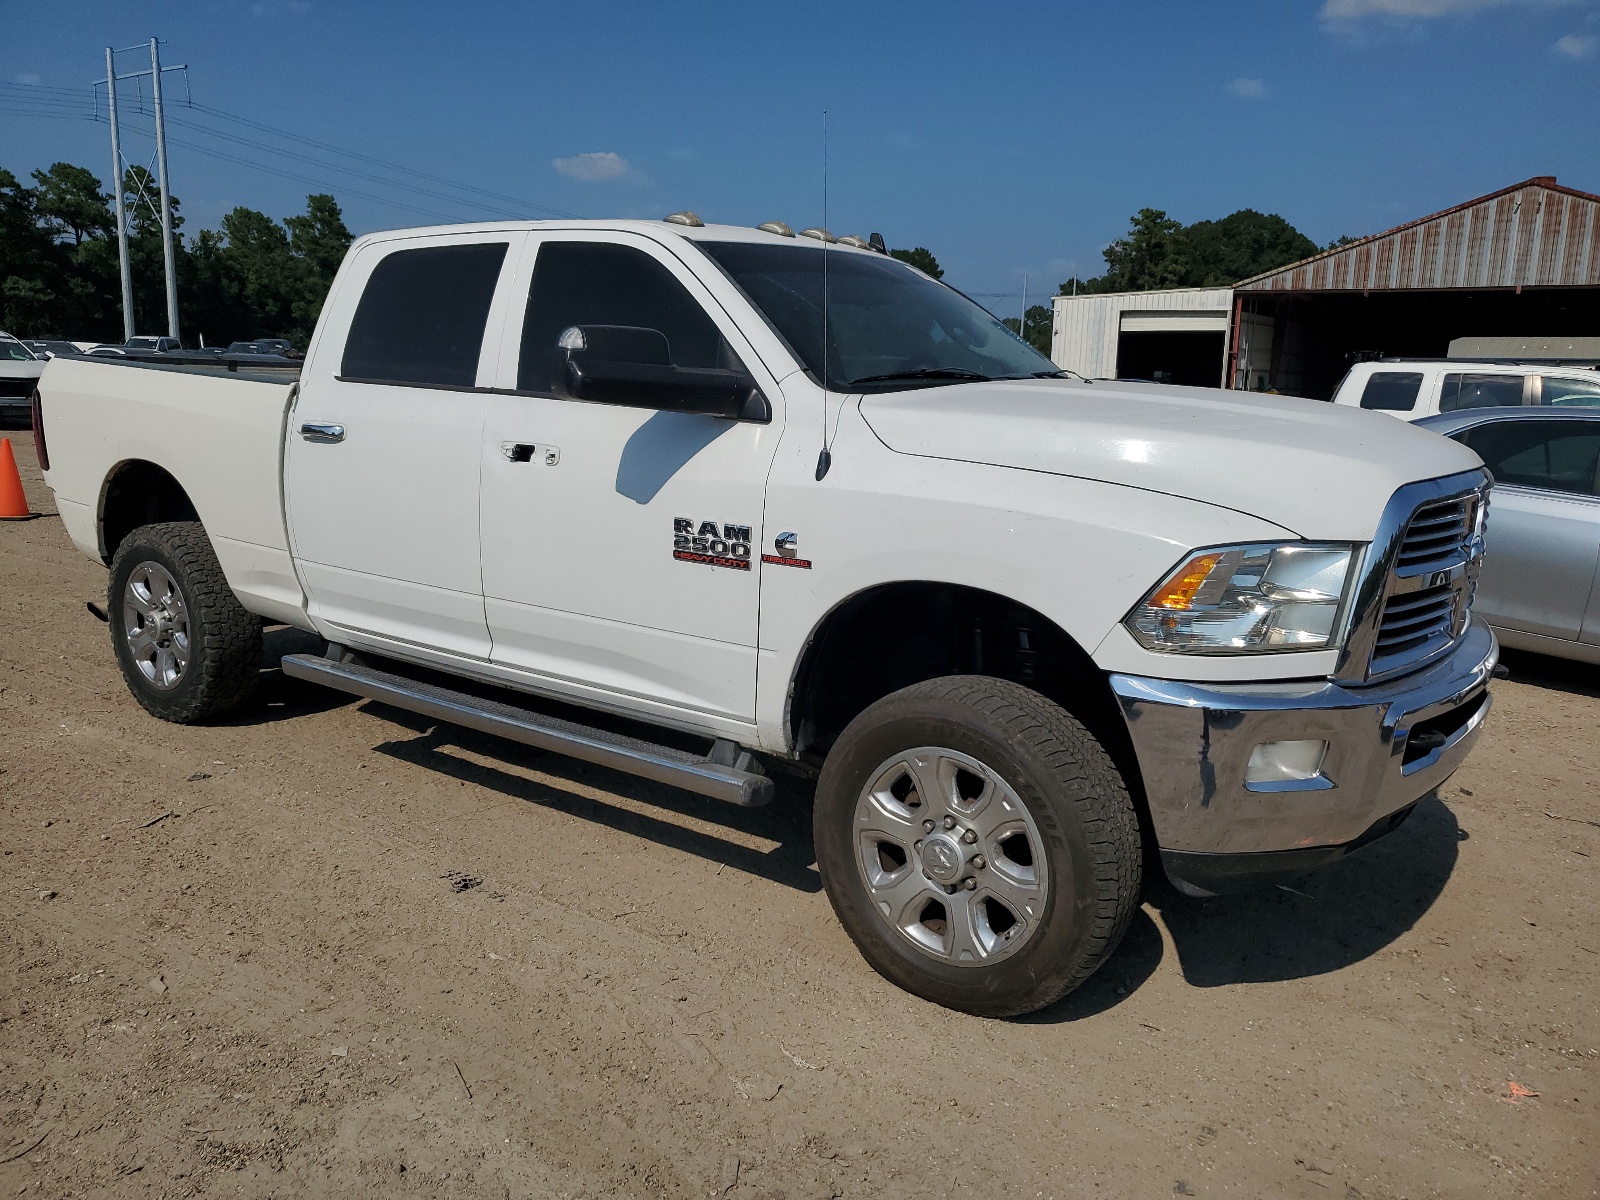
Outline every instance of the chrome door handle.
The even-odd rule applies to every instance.
[[[338,443],[344,440],[346,431],[344,426],[337,424],[308,422],[301,425],[299,431],[303,439],[311,442],[324,443]]]
[[[510,463],[542,463],[553,467],[559,463],[560,449],[549,445],[506,441],[501,444],[501,455]]]

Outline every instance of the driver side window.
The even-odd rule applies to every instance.
[[[525,316],[519,359],[517,391],[551,394],[558,355],[557,343],[563,331],[573,326],[621,326],[657,330],[666,338],[670,363],[689,368],[737,368],[738,360],[707,313],[666,267],[639,249],[610,243],[581,241],[548,241],[539,248]]]

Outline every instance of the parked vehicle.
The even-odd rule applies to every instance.
[[[74,355],[81,353],[79,347],[73,342],[62,340],[38,339],[29,339],[24,342],[38,357],[47,359],[61,354]]]
[[[4,332],[0,332],[0,418],[26,417],[30,410],[30,398],[45,366],[44,358],[36,354],[21,341]]]
[[[292,347],[288,340],[269,338],[230,343],[224,352],[231,355],[238,354],[271,355],[283,357],[291,356]]]
[[[1600,409],[1477,409],[1426,419],[1419,424],[1469,447],[1482,458],[1495,479],[1485,557],[1474,606],[1506,646],[1600,664]]]
[[[379,233],[356,241],[336,278],[299,373],[62,358],[47,367],[37,419],[45,475],[74,544],[109,568],[111,644],[134,697],[158,718],[200,722],[238,705],[256,678],[264,619],[319,632],[327,654],[285,656],[285,673],[743,805],[768,802],[777,768],[814,774],[817,867],[839,919],[876,970],[916,994],[972,1013],[1017,1014],[1046,1005],[1084,981],[1113,950],[1139,901],[1146,850],[1180,889],[1199,896],[1293,876],[1389,832],[1460,764],[1484,723],[1497,646],[1470,608],[1488,477],[1471,450],[1363,412],[1292,398],[1070,378],[958,292],[881,253],[676,217],[669,221],[513,223]],[[582,723],[546,711],[551,699],[590,710]]]
[[[1562,408],[1600,406],[1600,372],[1590,366],[1530,362],[1385,359],[1355,364],[1343,379],[1333,398],[1335,404],[1357,406],[1413,421],[1443,413],[1491,407],[1558,406]]]
[[[161,336],[136,336],[128,339],[122,344],[124,349],[132,351],[149,351],[159,353],[175,352],[184,350],[178,338]]]

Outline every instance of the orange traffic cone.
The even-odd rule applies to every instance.
[[[9,438],[0,439],[0,520],[24,520],[32,517],[22,485]]]

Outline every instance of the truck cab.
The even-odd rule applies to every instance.
[[[1359,407],[1411,421],[1478,408],[1507,407],[1600,407],[1600,371],[1588,364],[1505,360],[1430,360],[1384,359],[1355,364],[1335,392],[1333,403]]]

